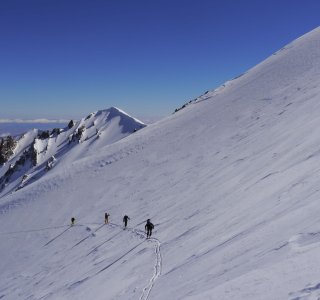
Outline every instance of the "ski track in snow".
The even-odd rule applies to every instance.
[[[161,274],[162,264],[162,258],[160,248],[161,244],[160,241],[154,238],[148,240],[151,241],[155,242],[155,249],[156,259],[156,263],[154,267],[154,273],[149,283],[143,290],[143,292],[139,300],[145,300],[149,299],[150,293],[153,287],[155,282]]]
[[[148,300],[150,296],[153,287],[156,281],[161,274],[162,266],[161,243],[158,239],[154,238],[150,238],[145,240],[150,243],[154,243],[156,258],[156,262],[154,266],[154,272],[148,284],[144,287],[141,295],[139,300]],[[142,241],[114,261],[103,268],[93,275],[97,275],[101,273],[119,261],[146,241]],[[97,246],[91,251],[87,255],[87,256],[94,252],[104,244],[116,237],[119,233],[123,232],[123,226],[113,223],[109,223],[110,227],[120,228],[121,230]],[[50,244],[74,226],[87,226],[83,224],[78,224],[72,226],[70,225],[63,231],[47,242],[44,247]],[[82,243],[84,241],[93,236],[93,234],[108,224],[103,224],[96,229],[90,234],[85,237],[71,247],[70,250]],[[141,238],[147,238],[144,232],[136,229],[126,228],[124,230],[129,231],[137,236]],[[71,285],[69,288],[72,288],[85,281],[91,278],[87,277]]]
[[[139,300],[148,300],[150,296],[151,291],[155,283],[155,282],[161,274],[162,266],[161,246],[161,242],[158,239],[154,238],[150,238],[146,240],[149,242],[153,242],[155,247],[156,261],[155,265],[154,266],[154,273],[147,286],[145,286]],[[126,230],[130,231],[136,235],[141,237],[146,238],[146,236],[144,232],[140,230],[127,228]],[[121,228],[122,226],[112,223],[110,223],[110,225],[115,227],[119,227]],[[139,243],[135,248],[139,246],[139,245],[143,243]]]
[[[320,299],[320,222],[319,213],[320,181],[319,120],[320,106],[320,26],[313,31],[293,42],[248,71],[243,76],[197,98],[186,108],[130,136],[136,125],[125,117],[122,123],[119,110],[113,108],[83,119],[61,133],[56,139],[49,139],[48,152],[43,151],[47,142],[37,139],[35,146],[40,158],[38,167],[28,164],[13,176],[0,194],[0,226],[4,232],[0,250],[0,299],[13,300],[99,299],[146,300],[182,299],[257,300],[303,300]],[[67,226],[43,233],[35,227],[58,225],[72,215],[94,221],[82,228],[77,227],[63,233]],[[147,216],[158,220],[162,227],[159,236],[165,244],[154,238],[146,239],[141,224]],[[96,236],[93,231],[103,224],[102,213],[107,208],[116,217],[119,223],[103,228]],[[56,152],[57,166],[40,180],[33,182],[45,172],[40,167]],[[33,129],[22,139],[16,152],[23,152],[25,145],[32,145],[39,132]],[[142,222],[124,230],[120,218],[126,210],[133,219]],[[10,165],[19,159],[17,154],[0,171],[6,173]],[[27,187],[4,197],[2,195],[20,186],[21,182]],[[101,215],[100,223],[92,223]],[[24,172],[28,176],[23,183]],[[11,231],[15,235],[7,238]]]

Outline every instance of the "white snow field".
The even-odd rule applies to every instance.
[[[99,300],[106,299],[168,300],[229,299],[291,299],[320,299],[320,37],[320,27],[285,47],[251,70],[214,91],[208,92],[173,115],[124,138],[94,150],[85,149],[78,155],[67,155],[40,179],[0,199],[0,299],[8,300],[55,299]],[[148,217],[155,225],[152,239],[146,240],[143,232],[145,221]],[[131,219],[126,230],[122,229],[122,216],[127,213]],[[106,210],[110,215],[111,224],[103,225]],[[71,216],[76,217],[76,226],[69,226]]]

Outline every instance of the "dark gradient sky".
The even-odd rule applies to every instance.
[[[147,1],[119,0],[0,0],[0,118],[77,118],[96,110],[116,106],[134,115],[166,115],[185,102],[215,87],[245,71],[270,55],[289,42],[319,25],[320,0],[271,0],[267,1],[253,0],[226,1],[188,0],[180,1],[170,0]]]

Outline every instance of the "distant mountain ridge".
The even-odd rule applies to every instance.
[[[21,188],[30,183],[40,178],[60,161],[66,155],[72,155],[73,160],[83,156],[85,153],[90,154],[98,149],[115,142],[125,137],[146,126],[144,123],[115,107],[91,113],[86,117],[76,122],[71,120],[66,128],[55,128],[51,130],[43,130],[35,129],[27,131],[25,134],[12,138],[11,136],[1,138],[3,155],[0,154],[0,197]]]
[[[70,128],[46,138],[46,134],[32,131],[23,138],[31,144],[19,142],[13,153],[27,151],[29,165],[35,157],[38,166],[32,166],[24,179],[26,184],[37,181],[15,192],[23,178],[18,172],[13,174],[3,193],[9,194],[0,198],[0,271],[0,299],[11,300],[42,299],[48,300],[65,299],[85,300],[89,299],[192,300],[277,300],[318,299],[320,295],[320,204],[320,134],[320,27],[293,42],[242,75],[199,97],[172,115],[133,134],[124,132],[127,117],[117,110],[91,114]],[[144,231],[147,218],[155,224],[152,239],[145,239]],[[125,231],[122,223],[124,214],[131,218]],[[110,214],[110,225],[103,224],[106,211]],[[76,217],[75,226],[70,226],[71,217]],[[23,147],[33,144],[33,148]]]

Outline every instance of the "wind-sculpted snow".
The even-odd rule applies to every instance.
[[[105,133],[110,129],[111,143],[103,143],[103,135],[94,138],[93,115],[79,122],[77,128],[87,124],[73,150],[67,151],[68,145],[61,140],[59,145],[65,154],[57,157],[56,163],[50,171],[33,183],[1,198],[0,236],[3,240],[0,247],[0,296],[4,299],[126,299],[155,300],[240,299],[253,300],[312,299],[319,296],[320,232],[319,202],[320,192],[320,142],[318,130],[320,126],[320,29],[318,28],[288,45],[257,66],[220,87],[201,96],[171,116],[115,142],[111,133],[114,124],[122,137],[118,117],[113,118]],[[142,233],[146,219],[150,219],[156,225],[151,239],[146,241]],[[129,229],[124,230],[118,226],[125,214],[129,216]],[[111,225],[102,226],[105,212],[109,212]],[[71,217],[76,217],[76,225],[66,231]],[[47,146],[37,142],[38,150]]]

